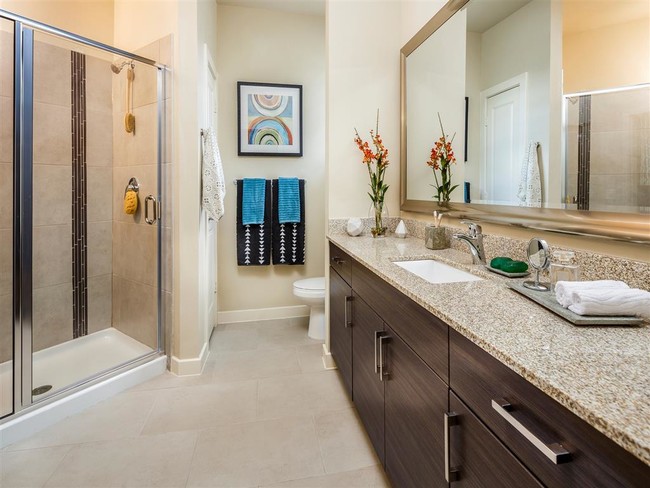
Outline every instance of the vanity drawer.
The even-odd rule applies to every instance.
[[[533,385],[454,330],[450,330],[450,387],[501,440],[545,485],[553,487],[583,487],[646,486],[650,477],[650,467],[626,451]],[[563,450],[569,451],[566,456],[559,456],[557,465],[548,456],[553,456],[548,447],[545,455],[543,445],[559,444],[557,452]]]
[[[435,316],[362,265],[353,260],[354,290],[415,352],[441,379],[448,383],[449,374],[448,363],[449,356],[448,343],[448,333],[449,327]]]
[[[337,271],[340,276],[350,285],[352,284],[351,277],[352,262],[353,260],[350,256],[335,245],[330,242],[329,247],[329,251],[330,259],[329,257],[330,266]]]

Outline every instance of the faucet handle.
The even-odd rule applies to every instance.
[[[475,238],[482,234],[482,229],[480,225],[472,221],[466,220],[461,220],[460,224],[464,224],[469,226],[468,227],[470,237]]]

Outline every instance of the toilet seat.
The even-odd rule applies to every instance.
[[[325,294],[325,277],[318,277],[316,278],[310,278],[296,281],[293,285],[295,295],[300,297],[311,298],[324,298]]]

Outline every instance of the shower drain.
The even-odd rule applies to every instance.
[[[47,392],[52,389],[52,385],[43,385],[38,387],[37,387],[32,390],[32,395],[35,396],[41,395]]]

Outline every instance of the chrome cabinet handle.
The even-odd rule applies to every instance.
[[[158,204],[156,198],[152,195],[148,195],[145,199],[145,222],[150,225],[153,225],[158,219]],[[152,203],[153,213],[153,218],[149,218],[149,205],[150,201]]]
[[[374,334],[374,371],[376,375],[379,371],[378,360],[378,344],[380,337],[385,333],[382,331],[375,331]]]
[[[353,300],[353,296],[345,296],[344,313],[344,327],[347,328],[351,326],[352,324],[350,320],[349,321],[348,304]]]
[[[458,425],[458,415],[454,412],[444,412],[444,456],[445,456],[444,460],[445,478],[448,483],[459,480],[459,468],[451,467],[450,450],[450,427],[453,426]]]
[[[498,413],[511,425],[551,461],[556,464],[568,461],[570,457],[570,453],[559,443],[546,444],[536,436],[519,421],[511,411],[512,405],[504,399],[491,400],[493,409]]]
[[[385,366],[384,363],[383,348],[384,350],[384,340],[389,343],[390,337],[386,335],[380,335],[379,338],[379,376],[381,381],[384,381],[384,376],[388,376],[390,374],[384,371]]]

